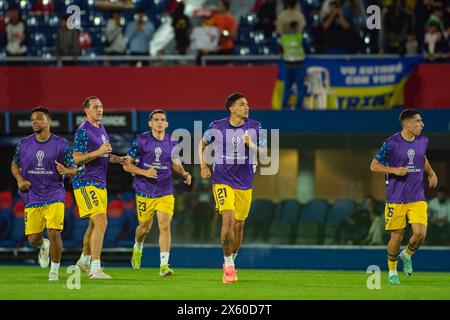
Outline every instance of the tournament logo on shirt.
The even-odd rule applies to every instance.
[[[39,167],[43,167],[43,160],[45,156],[45,154],[43,150],[40,150],[36,152],[36,157],[38,161],[38,162],[37,166]]]
[[[232,142],[234,147],[234,154],[237,155],[238,151],[238,147],[240,143],[241,142],[239,137],[235,136],[232,138]]]
[[[162,149],[160,147],[156,147],[158,148],[155,148],[154,153],[155,151],[155,158],[156,156],[155,162],[160,162],[160,157],[162,153]]]
[[[407,155],[409,159],[408,165],[414,165],[413,161],[415,156],[415,151],[414,149],[410,149],[407,151]]]

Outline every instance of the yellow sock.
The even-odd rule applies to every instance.
[[[405,250],[406,250],[406,253],[410,256],[412,256],[415,252],[417,249],[417,247],[411,245],[411,243],[408,243],[408,244]]]
[[[399,257],[397,253],[397,255],[392,255],[388,254],[388,267],[389,271],[395,271],[397,270],[398,258]]]

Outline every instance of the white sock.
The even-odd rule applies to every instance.
[[[224,256],[225,267],[229,267],[231,266],[235,267],[234,266],[233,256]]]
[[[168,264],[169,258],[169,254],[170,256],[169,252],[161,252],[160,255],[160,266],[162,266]]]
[[[85,265],[90,265],[91,263],[91,257],[90,255],[86,255],[86,256],[82,253],[80,258],[80,262]]]
[[[59,272],[60,263],[54,263],[52,260],[51,263],[51,268],[50,272],[60,273]]]
[[[405,249],[401,251],[400,256],[405,258],[407,259],[411,259],[411,255],[409,255]]]
[[[136,238],[135,241],[134,248],[135,248],[140,251],[144,250],[143,249],[143,242],[138,242]]]
[[[389,277],[396,275],[398,275],[397,270],[389,270]]]
[[[100,259],[96,260],[92,260],[91,267],[91,272],[94,273],[100,270],[101,272],[101,264]]]
[[[238,254],[237,252],[232,254],[233,262],[234,262]]]

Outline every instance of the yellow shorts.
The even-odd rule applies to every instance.
[[[393,230],[404,229],[406,226],[406,216],[408,219],[408,224],[417,223],[427,226],[427,222],[428,218],[427,213],[427,202],[423,201],[418,201],[416,202],[407,203],[401,204],[392,204],[386,203],[385,210],[385,230]]]
[[[107,210],[108,201],[107,196],[107,190],[98,188],[94,186],[87,186],[74,190],[75,199],[78,206],[80,218],[84,219],[89,218],[91,219],[96,216],[100,214],[106,214]]]
[[[239,220],[245,220],[248,216],[250,210],[252,198],[252,189],[245,190],[235,189],[227,185],[223,184],[213,184],[213,193],[217,211],[221,213],[226,210],[234,210],[234,219]]]
[[[160,211],[173,216],[175,200],[174,195],[167,195],[161,197],[155,198],[151,198],[136,196],[136,205],[138,218],[139,222],[147,222],[152,220],[154,215],[156,211]]]
[[[50,229],[63,230],[64,220],[65,205],[61,202],[57,202],[46,206],[37,207],[29,208],[25,208],[25,214],[24,218],[25,226],[25,235],[36,234],[44,232],[44,228]]]

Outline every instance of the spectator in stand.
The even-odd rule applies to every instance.
[[[27,54],[26,39],[26,25],[22,20],[20,12],[17,7],[13,7],[7,12],[6,27],[6,37],[7,41],[6,48],[6,52],[8,56],[24,56]]]
[[[400,54],[402,55],[406,53],[406,49],[407,35],[414,30],[414,21],[413,15],[404,5],[404,0],[394,0],[393,4],[384,11],[382,19],[382,26],[379,39],[379,48],[380,53],[396,54]]]
[[[271,38],[273,33],[275,30],[275,22],[277,17],[276,12],[276,0],[256,0],[255,5],[252,11],[256,13],[258,21],[254,29],[263,31],[266,38]]]
[[[450,201],[447,189],[443,188],[440,188],[437,193],[437,197],[429,201],[428,206],[429,213],[430,219],[430,240],[431,244],[445,244],[450,238]]]
[[[122,28],[121,23],[121,15],[119,11],[112,11],[111,16],[107,23],[106,30],[106,45],[105,52],[111,55],[121,55],[125,53],[126,47],[126,42],[124,37]]]
[[[368,209],[370,217],[371,222],[369,230],[366,237],[359,243],[362,245],[384,245],[385,243],[384,236],[386,232],[385,229],[385,222],[382,213],[378,211],[374,209]]]
[[[433,20],[429,23],[427,23],[426,33],[424,39],[424,44],[425,54],[429,60],[439,59],[444,52],[445,48],[445,39],[444,34],[440,31],[441,27],[438,21]]]
[[[418,44],[420,53],[423,49],[424,43],[424,38],[426,30],[425,29],[425,24],[432,12],[433,6],[433,0],[417,0],[416,5],[414,9],[414,15],[415,25],[416,37]]]
[[[286,0],[286,8],[278,14],[276,21],[276,30],[278,34],[281,34],[290,32],[290,23],[294,21],[298,23],[300,33],[303,33],[303,31],[306,26],[306,22],[305,18],[303,14],[298,6],[298,0]]]
[[[351,37],[351,27],[350,23],[349,18],[345,17],[341,9],[341,1],[335,0],[329,1],[329,12],[325,14],[322,20],[322,26],[324,30],[324,37],[323,42],[324,53],[329,54],[344,54],[350,52],[350,45],[349,40]]]
[[[76,29],[69,29],[67,23],[70,15],[65,15],[60,22],[60,26],[57,32],[57,36],[55,46],[55,54],[58,61],[58,65],[63,65],[61,58],[63,56],[70,56],[74,59],[70,62],[66,62],[66,64],[76,64],[77,58],[80,54],[79,31]]]
[[[154,33],[154,26],[149,20],[144,9],[140,11],[138,11],[136,17],[134,21],[128,23],[126,30],[125,37],[128,44],[128,47],[131,55],[142,56],[149,56],[149,45]],[[137,65],[141,65],[143,63],[138,61]]]
[[[444,10],[441,3],[440,3],[433,5],[431,10],[431,14],[427,20],[425,27],[426,31],[431,24],[435,24],[438,26],[438,30],[443,34],[445,33],[444,18]]]
[[[210,19],[204,22],[204,26],[212,26],[217,27],[220,31],[221,37],[220,35],[218,54],[232,54],[234,46],[234,39],[236,35],[238,25],[236,20],[233,15],[229,11],[229,1],[223,0],[219,2],[219,7],[218,12],[214,14]]]
[[[190,44],[190,28],[191,26],[189,18],[184,13],[185,9],[185,5],[182,1],[177,4],[175,11],[172,16],[172,26],[174,30],[175,34],[175,49],[177,54],[182,54],[182,55],[186,54],[187,49]]]
[[[365,198],[362,206],[353,213],[349,218],[342,220],[337,230],[335,242],[339,244],[343,243],[347,245],[352,245],[360,243],[367,233],[370,227],[371,222],[370,219],[371,213],[376,211],[375,204],[375,199],[370,195]]]
[[[290,24],[290,28],[289,32],[283,33],[280,38],[281,49],[284,66],[284,91],[282,103],[283,109],[289,109],[289,100],[293,84],[296,84],[297,94],[295,109],[299,110],[303,110],[303,102],[306,90],[304,81],[305,75],[304,61],[305,59],[305,48],[303,38],[298,21],[292,21]]]
[[[419,48],[414,31],[410,30],[407,35],[406,44],[406,46],[405,51],[406,49],[406,54],[410,55],[411,54],[418,54],[418,48]]]

